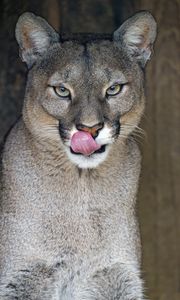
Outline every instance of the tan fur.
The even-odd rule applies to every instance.
[[[141,157],[137,145],[131,137],[139,122],[144,109],[143,67],[149,56],[149,50],[139,48],[135,45],[132,52],[132,44],[126,42],[126,31],[129,39],[133,34],[133,29],[140,23],[146,44],[152,43],[152,35],[155,39],[155,21],[149,13],[141,12],[133,17],[115,33],[114,40],[92,37],[90,41],[83,42],[74,40],[58,42],[57,33],[41,18],[29,13],[24,14],[17,23],[16,36],[22,52],[22,56],[29,69],[22,119],[15,125],[8,137],[3,150],[2,193],[0,222],[1,230],[0,263],[1,274],[0,299],[59,300],[103,300],[107,299],[122,300],[144,300],[142,282],[140,274],[141,249],[138,225],[135,208]],[[95,129],[99,128],[98,136],[94,137],[101,146],[101,153],[95,153],[87,157],[73,153],[70,149],[71,139],[80,124],[94,127],[86,130],[95,134]],[[54,87],[63,85],[71,91],[71,100],[57,96]],[[121,92],[115,96],[107,97],[106,90],[111,86],[118,83],[121,85]]]

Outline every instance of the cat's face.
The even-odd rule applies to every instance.
[[[49,43],[49,48],[42,51],[41,40],[43,46],[44,33],[46,22],[42,32],[38,34],[37,23],[33,34],[29,35],[34,39],[33,46],[36,51],[30,53],[34,48],[29,49],[29,39],[27,42],[27,34],[22,47],[20,37],[19,42],[21,49],[28,44],[28,50],[22,54],[23,58],[32,68],[29,72],[26,95],[26,101],[24,107],[24,118],[31,130],[38,139],[56,140],[63,145],[69,159],[81,168],[91,168],[96,167],[107,158],[109,150],[117,140],[126,138],[134,129],[138,124],[144,108],[143,78],[142,65],[145,59],[143,54],[140,60],[140,51],[135,60],[124,45],[118,43],[117,38],[114,40],[101,40],[88,42],[84,44],[74,41],[67,41],[58,43],[56,33],[53,33],[54,42]],[[28,26],[37,22],[37,17],[27,14],[24,19],[27,28]],[[36,59],[38,47],[40,48],[38,60]],[[78,133],[83,131],[84,136]],[[40,19],[40,23],[45,22]],[[49,29],[50,28],[46,28],[46,33]],[[116,35],[120,34],[117,30]],[[19,27],[17,30],[19,35]],[[20,24],[22,27],[22,20]]]

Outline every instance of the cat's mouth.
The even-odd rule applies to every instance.
[[[70,145],[70,147],[71,153],[76,154],[80,154],[85,156],[88,157],[96,153],[103,153],[105,150],[105,145],[104,145],[97,143],[96,139],[88,132],[82,131],[76,131],[71,138]]]
[[[106,125],[100,130],[97,136],[81,130],[77,130],[75,126],[70,130],[62,126],[61,122],[59,126],[59,131],[60,135],[65,147],[65,150],[70,161],[79,167],[84,169],[91,168],[95,168],[104,161],[107,157],[110,149],[110,145],[114,142],[115,138],[115,133],[117,136],[117,132],[114,131],[113,128]]]
[[[93,137],[86,134],[75,131],[75,133],[71,134],[70,138],[66,144],[65,145],[66,152],[71,162],[72,162],[80,168],[83,169],[91,168],[95,168],[105,160],[108,154],[110,147],[110,139],[106,139],[98,140],[98,137],[94,138]]]
[[[88,155],[86,155],[86,157],[90,156],[94,154],[100,154],[105,152],[106,150],[106,146],[108,145],[103,145],[97,150],[96,150]],[[70,146],[70,150],[72,154],[79,155],[85,155],[82,153],[73,151],[73,150]]]

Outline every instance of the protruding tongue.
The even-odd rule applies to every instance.
[[[71,147],[74,152],[79,153],[80,153],[87,156],[91,154],[97,150],[100,149],[101,145],[97,144],[95,140],[93,138],[90,133],[82,131],[78,131],[72,136],[71,143]]]

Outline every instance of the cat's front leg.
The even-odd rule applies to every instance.
[[[112,266],[97,271],[91,278],[87,279],[86,284],[84,281],[84,287],[80,291],[76,300],[135,300],[144,300],[143,293],[143,286],[142,281],[140,277],[139,272],[135,267],[130,266],[126,264],[121,264],[117,263]]]
[[[8,274],[1,279],[0,288],[0,299],[3,300],[47,300],[54,299],[59,300],[59,298],[54,298],[56,288],[56,284],[58,280],[58,273],[59,265],[49,267],[46,263],[37,263],[30,266]]]

